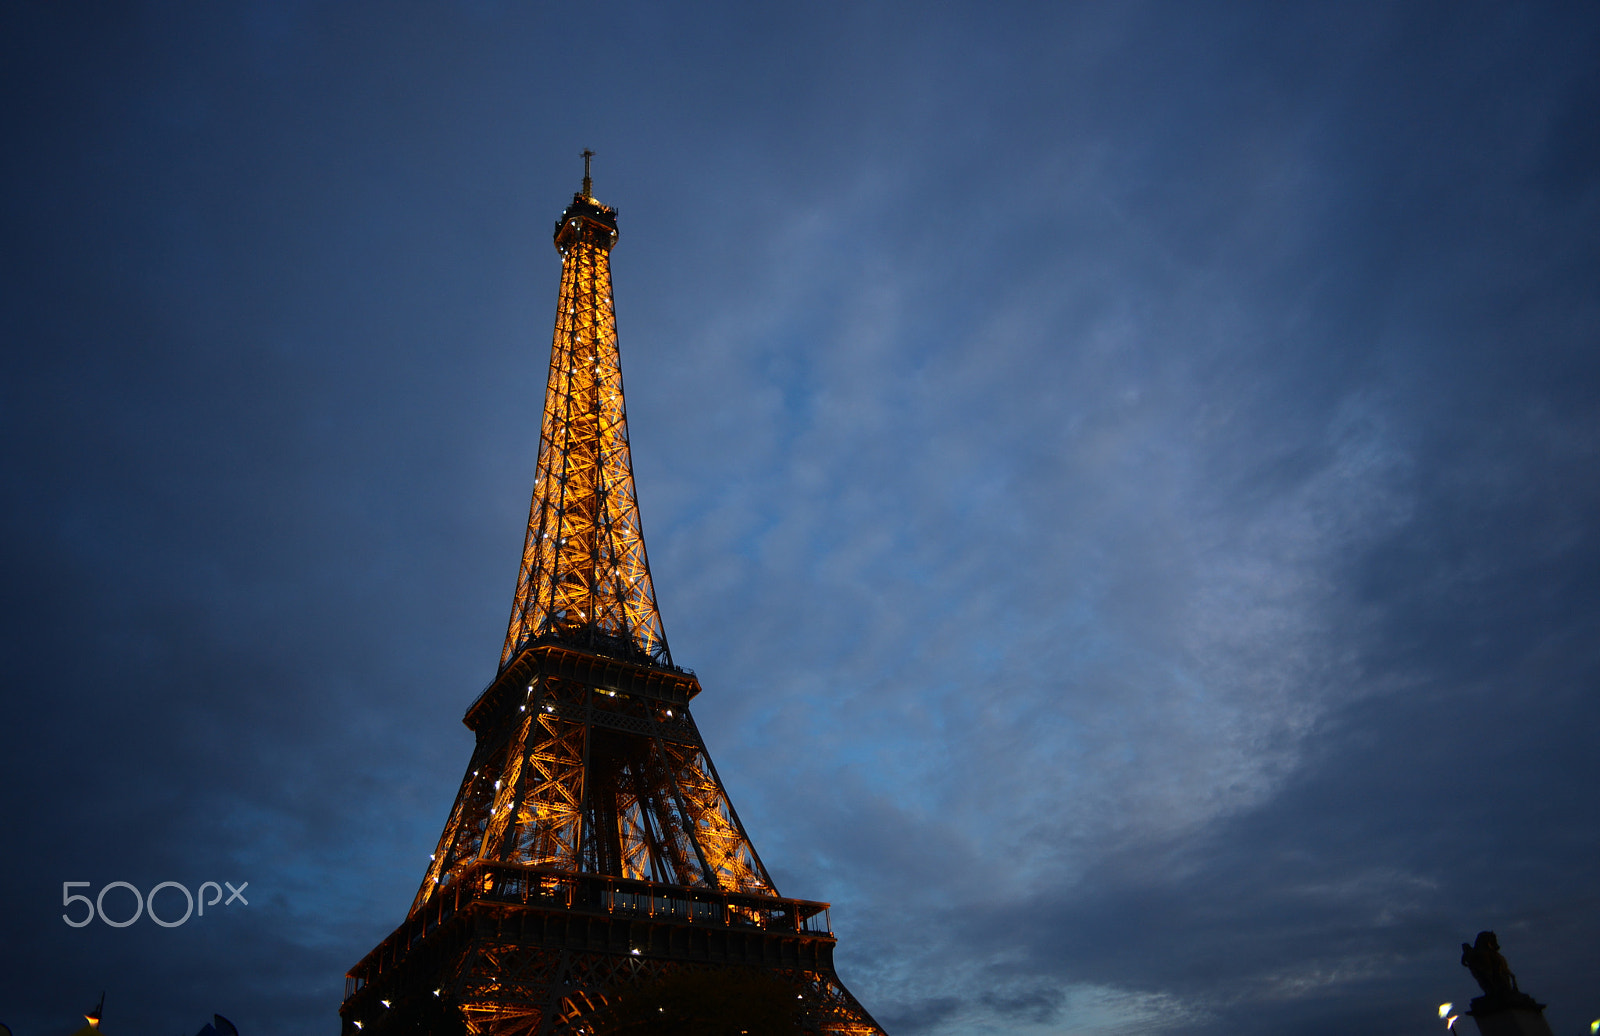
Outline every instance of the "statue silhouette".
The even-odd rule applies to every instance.
[[[1500,949],[1497,937],[1493,931],[1483,931],[1477,935],[1474,945],[1463,943],[1461,963],[1468,968],[1476,981],[1487,995],[1519,993],[1516,979]]]

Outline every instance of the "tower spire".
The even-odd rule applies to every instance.
[[[536,642],[556,641],[625,659],[671,665],[647,560],[633,478],[608,256],[617,239],[616,211],[592,199],[588,164],[593,152],[585,150],[584,194],[575,197],[555,226],[554,242],[564,261],[546,390],[538,462],[520,573],[500,666],[510,665],[519,651]]]
[[[590,172],[590,162],[595,153],[586,148],[582,153],[584,161],[584,175],[582,185],[582,194],[585,199],[593,200],[592,183]]]

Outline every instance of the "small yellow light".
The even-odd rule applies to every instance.
[[[1453,1007],[1453,1003],[1447,1002],[1438,1006],[1438,1017],[1443,1020],[1450,1012]]]

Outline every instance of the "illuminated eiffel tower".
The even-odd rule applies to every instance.
[[[593,198],[587,150],[583,185],[554,227],[562,274],[529,522],[511,617],[497,675],[465,713],[477,743],[431,864],[404,922],[347,974],[343,1036],[379,1036],[400,1026],[398,1005],[434,994],[461,1007],[470,1032],[500,1036],[541,1036],[592,1031],[597,1012],[627,988],[710,970],[734,979],[760,973],[793,987],[809,1032],[866,1036],[883,1032],[836,977],[827,903],[780,898],[735,812],[689,711],[700,686],[693,673],[672,665],[646,558],[632,473],[608,257],[617,239],[616,211]]]

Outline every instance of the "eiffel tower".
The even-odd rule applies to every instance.
[[[761,973],[794,989],[807,1032],[882,1036],[882,1030],[836,977],[828,904],[780,897],[738,818],[689,710],[701,688],[693,672],[672,664],[647,563],[632,472],[608,260],[618,235],[616,211],[594,199],[587,150],[582,185],[554,228],[562,272],[531,509],[511,616],[497,674],[464,715],[477,743],[430,865],[404,922],[346,974],[342,1036],[379,1036],[398,1027],[396,1005],[432,995],[459,1006],[470,1032],[498,1036],[550,1036],[593,1032],[596,1014],[629,987],[708,971],[734,980]]]

